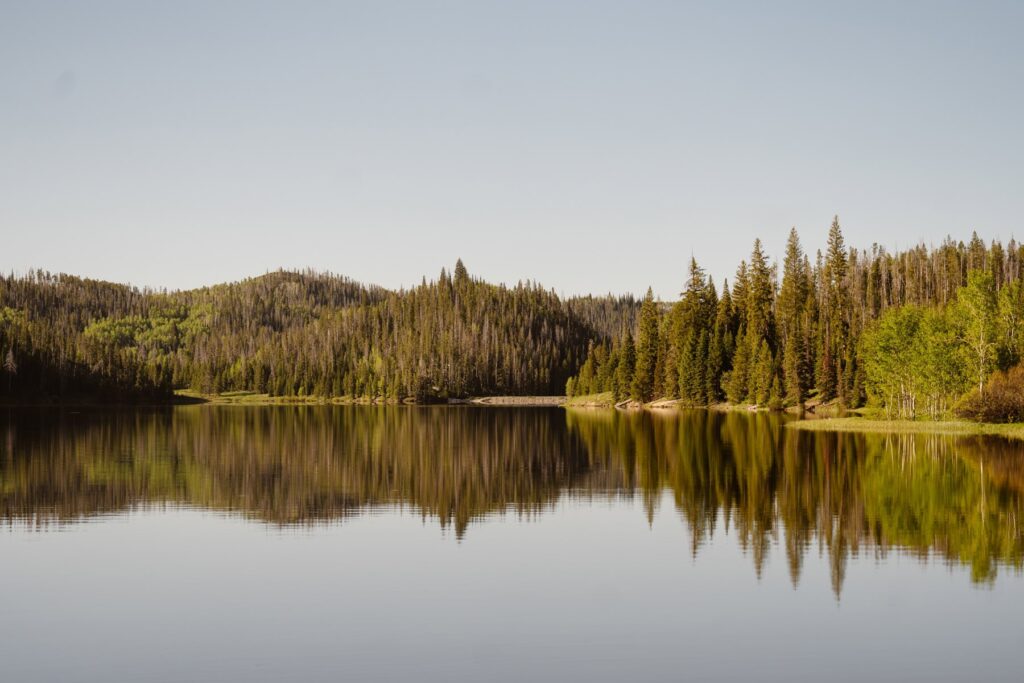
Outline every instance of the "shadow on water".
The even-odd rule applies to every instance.
[[[0,520],[43,527],[144,506],[174,504],[228,512],[279,525],[312,524],[340,520],[383,506],[411,507],[463,536],[474,521],[499,512],[530,516],[549,510],[561,497],[640,497],[650,518],[667,495],[688,526],[694,555],[721,530],[735,534],[760,575],[772,547],[783,550],[795,586],[808,551],[826,552],[838,595],[849,559],[865,552],[881,558],[892,550],[970,567],[974,581],[991,582],[1000,566],[1021,570],[1024,538],[1019,522],[1024,506],[1024,451],[1020,444],[995,438],[811,433],[785,429],[781,416],[700,411],[668,412],[567,411],[559,409],[317,406],[258,407],[200,406],[128,411],[9,410],[0,420]]]

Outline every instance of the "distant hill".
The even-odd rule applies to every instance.
[[[328,273],[277,271],[242,281],[183,291],[164,292],[40,271],[19,277],[0,277],[0,396],[9,401],[86,399],[128,401],[169,398],[176,388],[202,392],[253,391],[274,395],[426,400],[482,394],[562,394],[567,379],[577,371],[591,344],[604,342],[634,324],[638,303],[631,297],[579,297],[565,300],[536,284],[492,285],[470,276],[460,261],[453,271],[409,290],[392,291]]]

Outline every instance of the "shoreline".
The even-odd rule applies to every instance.
[[[180,390],[166,400],[120,401],[102,401],[78,398],[60,401],[37,399],[21,402],[0,401],[0,409],[25,408],[108,408],[115,409],[223,405],[256,407],[279,406],[404,406],[555,407],[570,409],[628,411],[647,410],[662,413],[683,409],[751,413],[774,412],[792,415],[798,411],[793,409],[773,410],[763,406],[722,402],[703,406],[691,406],[680,400],[663,399],[642,405],[630,400],[614,403],[610,395],[603,394],[575,397],[557,396],[518,396],[510,395],[470,397],[431,401],[418,401],[414,399],[373,399],[344,397],[292,396],[273,396],[251,392],[230,392],[223,394],[205,394]],[[896,434],[922,434],[964,436],[995,436],[1024,441],[1024,423],[984,423],[953,419],[940,421],[875,419],[856,414],[838,417],[806,411],[799,418],[785,421],[785,428],[811,432]]]
[[[899,420],[873,419],[859,416],[794,420],[786,423],[785,428],[810,432],[939,435],[964,436],[997,436],[1018,440],[1024,440],[1024,423],[982,423],[959,420],[933,421]]]
[[[531,395],[529,396],[495,396],[475,397],[464,399],[448,399],[447,405],[475,405],[505,407],[560,407],[566,405],[567,397],[563,396],[547,396]]]
[[[482,406],[505,407],[563,407],[566,402],[566,396],[542,396],[538,395],[520,396],[486,396],[429,400],[422,401],[411,398],[399,399],[370,399],[366,398],[307,396],[272,396],[268,394],[242,391],[219,394],[205,394],[182,389],[166,399],[148,399],[132,401],[107,401],[81,397],[60,399],[33,398],[22,401],[0,401],[0,409],[5,408],[160,408],[186,406],[225,405],[258,407],[265,406],[354,406],[399,406],[403,405],[422,406]]]

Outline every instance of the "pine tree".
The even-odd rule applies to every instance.
[[[773,317],[774,289],[772,278],[772,271],[765,256],[760,239],[756,239],[753,247],[749,269],[748,289],[746,293],[746,313],[747,329],[753,336],[754,342],[759,345],[762,340],[766,341],[771,347],[774,342],[774,321]]]
[[[971,239],[967,248],[967,268],[968,272],[972,270],[985,270],[985,261],[986,251],[984,243],[978,236],[976,231],[972,231]]]
[[[801,333],[788,335],[783,356],[783,371],[786,389],[783,395],[786,404],[797,406],[802,404],[806,398],[806,392],[810,386],[813,369],[809,362],[806,345],[806,337]]]
[[[721,397],[721,381],[724,367],[722,338],[716,329],[709,334],[708,350],[707,371],[705,378],[705,390],[706,403],[711,404],[718,402]]]
[[[649,288],[641,306],[638,335],[636,346],[636,361],[633,380],[631,386],[631,397],[635,400],[642,403],[650,402],[653,398],[658,347],[658,336],[659,316],[652,289]]]
[[[617,350],[613,349],[609,349],[607,343],[602,343],[596,348],[595,353],[598,368],[597,372],[595,389],[597,393],[612,391],[614,390],[614,381],[618,358]]]
[[[463,286],[470,281],[468,272],[460,257],[456,263],[454,271],[454,284],[456,287]]]
[[[706,333],[709,340],[719,314],[720,303],[712,280],[699,265],[695,258],[691,257],[688,280],[680,300],[671,311],[671,332],[673,340],[670,351],[674,359],[675,372],[668,382],[674,382],[677,396],[691,403],[703,405],[707,400],[707,381],[717,384],[720,380],[720,369],[714,370],[713,376],[708,377],[709,370],[707,366],[708,342],[702,353],[697,353],[702,333]],[[725,305],[727,317],[732,315],[728,298]]]
[[[675,387],[668,388],[666,381],[666,365],[668,361],[669,350],[666,329],[666,321],[664,317],[659,315],[657,335],[657,348],[655,364],[653,375],[653,384],[652,395],[655,397],[672,397],[675,393]]]
[[[750,346],[744,338],[736,344],[736,348],[732,363],[732,367],[726,383],[726,393],[729,401],[737,404],[745,402],[747,398],[751,359]]]
[[[785,382],[785,394],[786,402],[792,405],[802,404],[812,380],[806,361],[807,355],[805,344],[805,308],[807,304],[809,288],[809,275],[805,269],[807,264],[801,248],[797,232],[794,227],[789,234],[783,268],[783,277],[778,299],[779,327],[783,348],[783,370]]]
[[[711,381],[710,374],[712,368],[709,362],[709,333],[708,329],[701,329],[693,357],[694,375],[692,401],[698,405],[706,405],[708,401],[708,388]]]
[[[731,363],[734,347],[734,340],[737,327],[737,322],[732,299],[727,280],[723,281],[722,295],[718,303],[714,326],[715,337],[719,347],[720,359],[720,375],[731,368]]]
[[[749,279],[748,274],[748,269],[746,261],[741,261],[740,265],[735,275],[732,293],[733,314],[735,319],[734,324],[734,336],[737,340],[741,337],[747,326],[747,320],[746,316],[747,312],[748,288]]]
[[[824,400],[836,397],[843,401],[843,384],[845,364],[848,348],[848,328],[846,316],[849,303],[847,291],[847,275],[848,261],[840,225],[836,215],[829,231],[828,242],[823,274],[824,286],[826,290],[826,305],[822,320],[822,348],[819,364],[819,392]]]
[[[594,386],[594,356],[595,354],[593,342],[589,345],[586,359],[580,369],[575,386],[580,395],[585,395],[595,393]]]
[[[635,350],[632,333],[627,330],[625,338],[619,352],[614,393],[614,399],[618,402],[630,396],[634,373],[635,363]]]
[[[699,405],[704,403],[705,367],[701,356],[700,341],[695,331],[691,329],[686,338],[682,350],[683,361],[680,366],[681,370],[680,377],[680,398],[692,405]]]

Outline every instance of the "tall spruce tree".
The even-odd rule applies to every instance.
[[[763,339],[772,347],[774,340],[774,321],[773,317],[774,287],[772,270],[764,253],[760,239],[755,239],[749,266],[748,289],[746,293],[747,327],[758,346]]]
[[[673,309],[676,320],[674,331],[676,338],[674,345],[676,349],[676,377],[678,397],[697,405],[704,405],[707,401],[708,366],[710,346],[707,341],[701,349],[700,342],[701,334],[713,332],[718,305],[718,299],[713,282],[699,265],[695,258],[691,257],[688,281],[680,301]]]
[[[825,297],[825,303],[821,321],[821,345],[818,377],[819,393],[823,399],[839,398],[840,402],[844,402],[843,388],[844,372],[848,356],[848,330],[847,317],[849,301],[847,287],[847,254],[837,215],[830,227],[822,277]]]
[[[759,371],[774,367],[775,325],[773,312],[775,289],[773,279],[773,272],[764,253],[760,239],[756,239],[753,247],[748,273],[746,297],[746,320],[747,324],[745,341],[751,364],[751,371],[748,377],[746,400],[752,403],[764,403],[767,398],[767,392],[770,387],[771,378]]]
[[[627,330],[624,340],[619,351],[614,392],[614,400],[619,401],[630,398],[636,360],[635,349],[632,333]]]
[[[785,401],[791,405],[801,404],[813,379],[807,363],[806,338],[805,327],[807,322],[805,312],[809,289],[809,275],[806,271],[807,264],[800,243],[797,231],[793,227],[788,238],[783,266],[783,276],[777,304],[779,323],[778,327],[782,342],[782,361],[785,384]]]
[[[650,402],[653,398],[658,348],[659,311],[654,298],[652,288],[648,289],[641,306],[637,339],[636,344],[636,360],[633,380],[631,386],[631,397],[635,400],[642,403]]]

